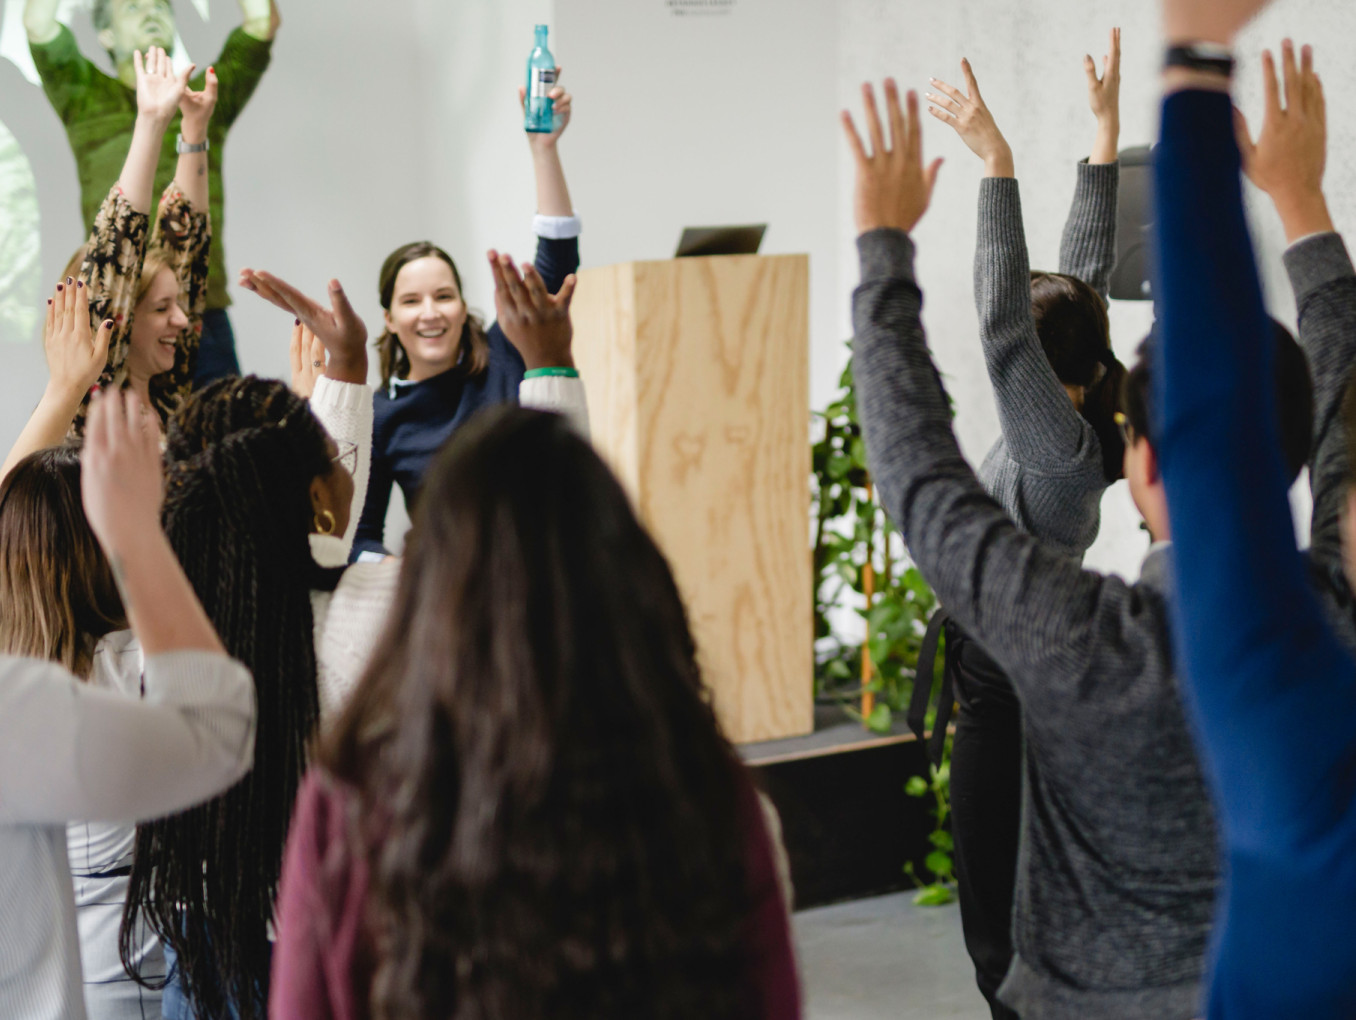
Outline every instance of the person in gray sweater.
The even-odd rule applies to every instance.
[[[957,621],[993,655],[1021,697],[1026,777],[1013,927],[1015,956],[999,997],[1024,1018],[1128,1020],[1193,1017],[1199,1008],[1202,971],[1218,880],[1215,821],[1176,686],[1168,627],[1169,557],[1166,504],[1147,430],[1132,436],[1125,459],[1125,476],[1155,541],[1136,584],[1083,569],[1065,553],[1020,530],[985,491],[955,443],[948,400],[926,346],[910,231],[928,206],[939,163],[923,168],[916,95],[904,115],[893,82],[886,82],[891,137],[888,145],[869,85],[865,89],[871,146],[869,154],[846,112],[843,117],[857,163],[856,214],[862,280],[852,297],[860,408],[871,469],[885,507],[905,535],[916,564]]]
[[[1101,77],[1091,56],[1084,56],[1090,106],[1098,125],[1090,156],[1078,164],[1076,189],[1060,245],[1058,273],[1031,273],[1012,151],[984,101],[969,61],[962,61],[967,93],[934,78],[928,112],[952,128],[986,166],[980,188],[974,276],[981,345],[995,396],[1002,432],[979,468],[980,482],[1019,527],[1079,561],[1099,531],[1101,498],[1108,485],[1121,476],[1123,448],[1114,419],[1125,371],[1111,351],[1106,299],[1116,252],[1119,114],[1120,30],[1112,29]],[[946,677],[931,747],[939,754],[953,688],[958,707],[951,761],[952,830],[964,940],[993,1020],[1015,1020],[1016,1015],[995,997],[1012,961],[1011,918],[1018,853],[1022,774],[1021,710],[1013,685],[989,655],[952,621],[942,615],[932,625],[946,627]]]

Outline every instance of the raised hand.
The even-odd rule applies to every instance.
[[[324,375],[326,360],[325,347],[312,331],[298,319],[292,331],[289,351],[291,368],[291,387],[298,396],[308,400],[313,395],[316,380]]]
[[[968,59],[962,59],[961,66],[968,90],[968,94],[936,78],[930,78],[930,82],[939,92],[926,92],[930,114],[953,128],[969,148],[984,160],[987,177],[1014,177],[1013,160],[1011,150],[983,99]]]
[[[139,398],[129,389],[95,393],[89,408],[82,459],[82,501],[91,527],[118,573],[120,560],[135,553],[146,540],[164,539],[159,525],[163,486],[158,430],[146,427],[144,409]]]
[[[63,399],[79,402],[99,378],[106,364],[113,322],[105,319],[96,333],[92,331],[88,305],[88,291],[83,282],[67,277],[64,284],[58,284],[53,296],[48,302],[44,336],[44,351],[49,373],[49,389]]]
[[[329,282],[330,307],[326,308],[291,285],[269,273],[246,268],[241,270],[240,281],[242,286],[292,315],[311,331],[328,352],[327,376],[341,381],[362,383],[366,381],[367,365],[366,345],[367,331],[365,324],[352,307],[337,279]]]
[[[194,91],[186,87],[180,99],[179,109],[183,116],[181,132],[188,144],[197,144],[206,139],[208,126],[217,101],[219,84],[214,68],[209,67],[206,74],[204,86],[201,91]]]
[[[557,83],[547,95],[553,100],[554,122],[554,129],[551,133],[533,132],[526,132],[529,143],[533,148],[553,147],[570,122],[572,107],[572,96],[558,84],[562,69],[558,65],[556,71]],[[520,85],[517,89],[520,106],[525,115],[526,88]]]
[[[885,88],[890,135],[888,142],[879,116],[874,91],[869,83],[862,86],[871,152],[867,151],[849,112],[843,110],[841,119],[856,162],[855,217],[859,234],[880,228],[911,231],[927,208],[943,160],[937,158],[925,169],[923,163],[918,97],[912,90],[907,94],[907,116],[900,106],[898,89],[893,79],[886,79]]]
[[[551,295],[534,266],[525,263],[520,274],[511,257],[491,250],[488,257],[494,281],[497,321],[504,334],[520,353],[528,370],[552,367],[573,367],[572,346],[573,329],[569,310],[576,284],[575,275],[567,276],[558,293]]]
[[[1085,55],[1083,61],[1088,83],[1089,105],[1097,121],[1097,132],[1089,162],[1095,164],[1115,162],[1118,157],[1120,68],[1120,28],[1113,28],[1110,34],[1109,51],[1103,58],[1102,73],[1099,79],[1095,61],[1091,55]]]
[[[194,69],[191,65],[178,75],[174,72],[170,58],[162,48],[152,47],[144,56],[138,51],[133,53],[138,110],[139,115],[149,117],[162,124],[168,124],[178,109]]]
[[[1309,234],[1333,229],[1322,188],[1326,162],[1326,108],[1322,84],[1313,69],[1313,47],[1304,46],[1297,65],[1293,42],[1286,38],[1281,47],[1284,102],[1272,52],[1264,51],[1262,58],[1265,110],[1260,134],[1254,143],[1242,113],[1234,112],[1245,173],[1251,181],[1273,199],[1290,241]]]

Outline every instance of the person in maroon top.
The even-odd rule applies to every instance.
[[[673,574],[614,476],[563,417],[506,405],[486,410],[460,430],[434,461],[415,514],[391,618],[366,674],[334,727],[323,736],[297,801],[281,881],[269,1014],[287,1018],[434,1017],[594,1018],[800,1018],[800,999],[786,908],[776,876],[773,844],[751,779],[717,725]],[[502,325],[569,336],[567,301],[526,289],[515,275],[498,281]],[[514,295],[544,306],[521,318],[505,307]]]

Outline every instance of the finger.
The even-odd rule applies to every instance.
[[[927,186],[927,192],[930,197],[937,180],[939,173],[944,161],[943,158],[938,157],[928,167],[925,173],[925,178]]]
[[[190,64],[177,76],[178,83],[182,89],[187,90],[196,65]]]
[[[267,272],[259,271],[253,274],[256,286],[271,291],[276,298],[274,302],[288,308],[305,323],[313,324],[321,311],[321,306],[291,285]]]
[[[889,143],[892,150],[897,150],[907,142],[908,134],[908,129],[901,106],[898,88],[897,84],[893,78],[886,78],[885,85],[887,116],[889,127]],[[914,96],[914,101],[916,106],[916,95],[909,93]]]
[[[526,101],[526,90],[524,86],[518,86],[517,93],[521,107],[524,113],[526,112],[525,99]]]
[[[552,303],[552,296],[534,265],[528,264],[522,268],[522,276],[525,288],[533,305],[540,309],[548,308]]]
[[[939,79],[933,78],[928,79],[932,85],[951,98],[957,105],[958,109],[962,109],[970,102],[960,90]]]
[[[133,55],[133,60],[135,75],[139,82],[145,75],[145,66],[142,55],[141,50],[134,50]]]
[[[94,360],[99,363],[106,363],[114,326],[113,319],[106,319],[101,324],[94,338],[93,353]]]
[[[573,274],[569,274],[562,283],[561,287],[555,297],[556,304],[563,310],[568,311],[574,295],[577,285],[577,277]]]
[[[1264,50],[1262,54],[1263,83],[1267,117],[1280,111],[1280,98],[1273,53],[1269,50]]]
[[[1109,58],[1109,72],[1119,79],[1121,52],[1121,29],[1117,27],[1111,30],[1111,34]]]
[[[843,110],[839,116],[850,148],[859,167],[865,164],[868,158],[861,139],[851,115],[847,110]]]
[[[327,352],[322,341],[311,330],[306,330],[304,335],[308,343],[308,358],[311,369],[315,374],[323,373],[327,360]]]
[[[56,306],[55,297],[47,299],[47,304],[44,331],[44,346],[46,346],[50,341],[54,331],[55,323]]]
[[[1289,38],[1282,41],[1282,75],[1285,107],[1289,111],[1293,104],[1299,101],[1300,91],[1298,69],[1296,63],[1293,43]]]
[[[962,110],[960,104],[949,98],[932,92],[927,92],[924,97],[931,103],[939,108],[958,113]]]
[[[527,313],[531,306],[531,302],[524,284],[517,268],[510,256],[503,254],[500,258],[500,263],[509,292],[520,313]]]
[[[1326,134],[1326,101],[1321,79],[1316,72],[1312,78],[1312,86],[1314,94],[1311,109],[1311,113],[1317,120]]]
[[[101,465],[107,446],[107,419],[109,398],[102,390],[96,390],[91,396],[87,414],[82,469],[87,470],[92,467]]]
[[[1095,90],[1100,83],[1097,74],[1095,62],[1090,54],[1085,54],[1083,61],[1084,68],[1089,88]]]
[[[66,277],[64,286],[63,295],[61,328],[67,332],[74,327],[75,317],[76,288],[74,278]]]
[[[346,295],[340,282],[336,279],[332,279],[329,284],[329,290],[331,301],[331,308],[339,322],[347,324],[360,323],[361,321]]]
[[[300,375],[303,361],[303,338],[302,333],[303,327],[299,319],[296,319],[290,336],[289,347],[289,357],[292,375],[294,379]]]
[[[270,303],[296,317],[300,317],[300,312],[285,298],[265,280],[255,273],[244,285],[247,289]]]
[[[948,112],[941,110],[934,106],[929,106],[928,111],[937,119],[959,130],[959,122],[956,116]]]
[[[88,290],[85,286],[83,280],[77,278],[74,290],[75,294],[74,305],[74,325],[88,331],[90,325],[88,295]]]
[[[870,83],[865,83],[863,87],[863,99],[866,110],[866,116],[869,136],[872,144],[873,156],[878,156],[886,151],[883,128],[880,118],[875,96],[874,89]]]
[[[978,102],[982,102],[981,96],[978,84],[970,63],[967,58],[962,58],[961,65],[966,81],[967,88],[972,99]]]
[[[219,80],[214,68],[210,66],[207,72],[205,84],[203,92],[209,101],[215,102],[217,96],[219,85]]]

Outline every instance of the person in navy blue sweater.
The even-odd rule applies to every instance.
[[[1329,218],[1321,189],[1325,133],[1324,97],[1307,47],[1299,64],[1288,40],[1283,50],[1284,107],[1269,54],[1264,61],[1268,107],[1258,143],[1236,141],[1225,63],[1210,64],[1261,4],[1261,0],[1165,0],[1165,31],[1186,66],[1168,68],[1155,175],[1158,295],[1163,342],[1158,375],[1159,459],[1175,543],[1177,652],[1184,691],[1218,811],[1228,872],[1214,935],[1207,1007],[1209,1017],[1356,1017],[1356,942],[1349,935],[1356,908],[1356,662],[1351,655],[1352,593],[1341,573],[1354,577],[1356,496],[1349,449],[1338,428],[1347,375],[1356,357],[1356,275]],[[1285,256],[1299,302],[1301,336],[1315,377],[1314,532],[1308,558],[1295,549],[1270,371],[1275,354],[1243,208],[1239,166],[1272,195],[1292,245]],[[1308,272],[1295,271],[1298,256],[1309,259]]]
[[[549,364],[527,364],[496,323],[488,327],[469,310],[458,269],[448,252],[427,241],[397,248],[383,264],[379,283],[385,330],[377,342],[382,380],[374,398],[373,456],[369,486],[354,540],[353,559],[369,559],[387,556],[384,531],[393,486],[399,485],[408,506],[412,506],[431,458],[456,429],[483,406],[519,401],[557,409],[583,405],[582,383],[567,352]],[[528,133],[537,185],[538,213],[533,223],[538,242],[534,268],[523,268],[526,279],[556,293],[579,266],[579,220],[575,217],[556,145],[571,117],[571,96],[558,86],[551,92],[557,121],[553,133]]]

